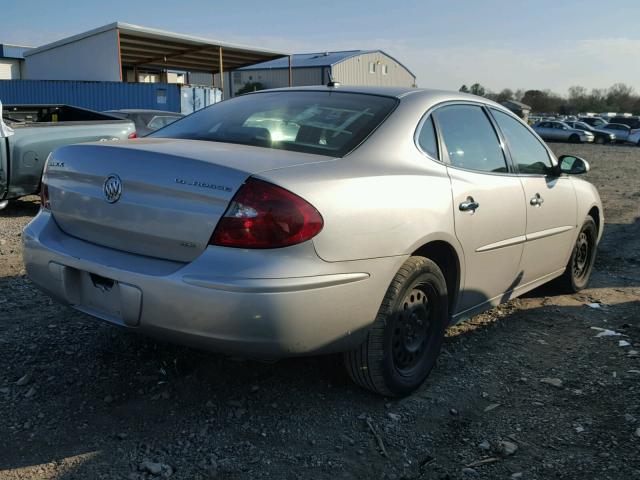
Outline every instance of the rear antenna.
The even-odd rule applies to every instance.
[[[329,83],[328,81],[327,87],[334,88],[340,87],[341,83],[337,81],[335,81],[331,72],[330,70],[328,73],[329,79]]]

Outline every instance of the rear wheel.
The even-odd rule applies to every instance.
[[[579,135],[576,134],[572,134],[569,138],[569,142],[572,143],[581,143]]]
[[[344,361],[349,374],[355,383],[365,388],[386,396],[404,396],[412,392],[422,384],[434,366],[442,345],[445,330],[449,319],[446,281],[439,267],[432,260],[422,257],[411,257],[405,262],[392,281],[383,300],[375,321],[362,345],[355,350],[344,354]]]
[[[597,230],[595,222],[591,216],[587,216],[578,236],[568,263],[564,273],[558,280],[558,285],[562,290],[574,293],[579,291],[587,286],[595,259],[597,235]]]

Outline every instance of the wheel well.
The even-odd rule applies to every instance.
[[[588,215],[592,217],[596,225],[597,232],[599,233],[600,231],[600,221],[601,221],[598,207],[595,206],[591,208],[591,209],[588,213]]]
[[[453,310],[459,292],[460,264],[456,251],[451,245],[443,241],[433,241],[422,246],[411,254],[414,256],[423,256],[435,262],[444,274],[449,295],[449,313],[453,315]]]

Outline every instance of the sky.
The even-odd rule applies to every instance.
[[[56,0],[0,0],[3,24],[0,34],[0,42],[37,46],[109,23],[118,21],[291,53],[360,49],[382,49],[407,66],[417,77],[419,87],[453,89],[479,82],[495,93],[504,88],[519,89],[550,89],[563,95],[572,84],[590,88],[605,88],[622,81],[640,91],[640,0],[622,0],[607,2],[600,0],[448,0],[370,0],[364,1],[308,0],[210,0],[171,0],[85,0],[81,2]]]

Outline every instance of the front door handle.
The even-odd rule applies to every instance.
[[[539,193],[536,193],[535,196],[530,199],[530,204],[533,206],[541,206],[544,201],[544,200],[540,195]]]
[[[476,212],[474,211],[480,207],[479,203],[474,200],[473,197],[467,197],[466,201],[462,202],[459,206],[459,210],[465,212],[465,211],[469,211]]]

